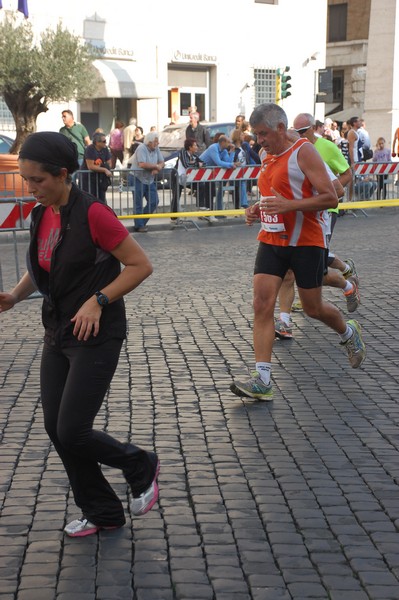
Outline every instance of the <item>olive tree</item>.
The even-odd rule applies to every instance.
[[[88,98],[93,96],[99,83],[92,62],[98,53],[93,47],[83,44],[81,38],[70,33],[59,24],[54,30],[50,28],[41,33],[40,38],[35,37],[30,22],[26,20],[19,22],[17,17],[8,15],[0,25],[0,93],[14,118],[16,129],[16,139],[11,149],[11,153],[17,153],[28,135],[36,131],[36,121],[39,114],[47,111],[50,103]]]

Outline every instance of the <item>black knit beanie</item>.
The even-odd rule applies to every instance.
[[[79,169],[78,157],[78,153],[76,145],[64,135],[56,132],[40,132],[29,135],[23,144],[19,154],[19,158],[31,160],[43,164],[47,164],[56,166],[66,168],[70,174]]]

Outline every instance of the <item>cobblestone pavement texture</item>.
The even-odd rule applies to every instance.
[[[378,209],[356,218],[349,215],[337,222],[333,246],[341,257],[354,257],[360,274],[362,302],[358,315],[369,351],[362,369],[352,371],[334,333],[300,313],[295,313],[294,341],[275,341],[273,376],[276,394],[272,403],[235,398],[228,389],[232,378],[253,367],[251,332],[252,316],[252,276],[257,230],[234,220],[196,230],[158,228],[137,238],[153,260],[154,275],[126,299],[130,331],[116,374],[97,423],[119,438],[156,450],[161,460],[159,503],[144,517],[130,519],[123,529],[78,539],[65,538],[61,530],[68,520],[78,517],[63,468],[44,431],[39,398],[39,366],[41,346],[40,300],[30,300],[0,317],[0,453],[0,600],[399,600],[399,425],[398,244],[399,210]],[[107,474],[128,508],[128,490],[120,472],[105,468]],[[3,278],[12,272],[12,245],[0,241]],[[340,292],[326,289],[325,294],[345,312],[345,303]]]

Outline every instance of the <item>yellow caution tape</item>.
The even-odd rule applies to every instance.
[[[155,218],[179,218],[198,217],[221,216],[240,216],[245,214],[245,209],[230,209],[228,210],[221,210],[199,211],[199,210],[187,212],[151,213],[153,214],[136,214],[119,216],[119,220],[132,219],[138,219],[143,218],[148,219]],[[371,200],[340,203],[337,208],[341,210],[369,209],[373,208],[399,206],[399,198],[395,199],[385,200]]]
[[[399,199],[391,199],[389,200],[374,200],[358,201],[343,203],[338,204],[338,210],[347,210],[356,209],[375,208],[387,206],[399,206]]]

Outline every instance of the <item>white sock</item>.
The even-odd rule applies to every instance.
[[[342,342],[345,342],[352,337],[353,333],[353,332],[352,328],[347,325],[346,327],[346,331],[342,334],[340,334],[340,335]]]
[[[256,371],[258,372],[261,379],[265,385],[269,385],[270,383],[271,367],[271,363],[263,362],[257,362],[255,366],[256,367]]]
[[[350,281],[347,281],[345,287],[343,288],[343,292],[344,294],[348,292],[353,290],[354,286],[353,285]]]
[[[290,325],[291,321],[291,318],[290,313],[282,312],[280,312],[280,318],[286,325]]]

